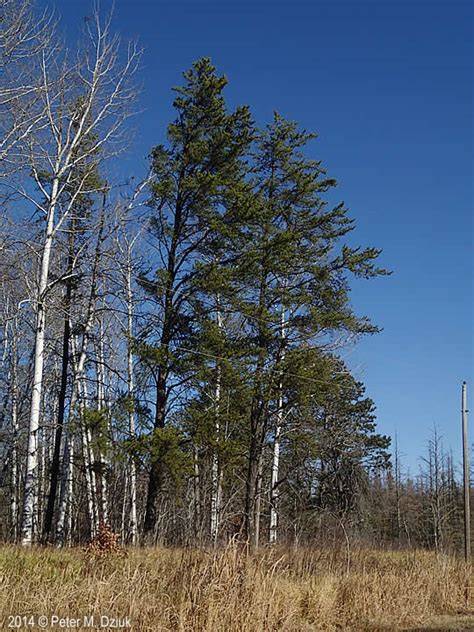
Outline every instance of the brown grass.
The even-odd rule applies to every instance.
[[[456,559],[427,552],[388,552],[359,549],[351,552],[350,561],[344,552],[307,549],[265,550],[249,556],[234,547],[218,552],[161,548],[129,550],[125,557],[112,555],[105,559],[90,559],[80,550],[22,549],[4,546],[0,551],[0,621],[6,629],[9,615],[58,615],[82,619],[86,615],[118,617],[129,617],[134,631],[240,632],[333,630],[474,629],[474,604],[465,587],[472,582],[472,570]]]

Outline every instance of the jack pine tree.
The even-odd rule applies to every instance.
[[[238,185],[242,178],[242,159],[246,152],[251,134],[251,127],[248,108],[242,107],[229,114],[222,93],[227,82],[226,78],[218,76],[209,59],[201,59],[193,64],[191,69],[184,73],[185,85],[174,89],[177,94],[174,104],[178,117],[168,128],[168,143],[154,148],[151,155],[153,175],[150,205],[152,209],[151,228],[161,259],[160,264],[153,277],[147,276],[142,279],[142,286],[160,307],[159,328],[151,327],[138,346],[139,356],[154,375],[155,411],[151,441],[151,458],[144,527],[145,533],[153,533],[157,520],[157,500],[165,475],[162,459],[153,457],[167,422],[170,395],[188,381],[193,359],[186,351],[194,331],[194,299],[205,275],[205,259],[208,255],[209,244],[215,242],[221,225],[222,204],[228,189]]]
[[[349,274],[367,278],[387,273],[375,264],[380,251],[374,248],[352,248],[340,241],[355,227],[343,202],[331,208],[322,195],[337,184],[335,180],[328,178],[320,162],[306,158],[304,152],[314,135],[298,130],[296,125],[275,114],[273,122],[257,135],[251,169],[251,190],[246,204],[241,204],[238,208],[240,227],[227,246],[235,255],[232,298],[234,309],[239,312],[243,320],[247,347],[253,360],[252,393],[248,430],[248,468],[246,480],[245,526],[246,538],[252,546],[258,543],[259,507],[263,448],[271,426],[284,350],[320,345],[339,332],[350,332],[358,335],[378,331],[367,318],[356,316],[349,305]],[[281,336],[281,307],[286,311],[285,336]]]

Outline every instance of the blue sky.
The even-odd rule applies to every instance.
[[[471,384],[467,395],[474,403],[473,341],[472,224],[473,177],[472,3],[453,0],[398,1],[282,0],[226,0],[214,1],[116,0],[115,26],[126,37],[138,37],[145,49],[142,104],[146,111],[135,120],[136,137],[126,162],[130,174],[142,175],[145,157],[152,145],[162,141],[164,126],[172,117],[170,88],[180,82],[181,72],[200,56],[210,56],[218,69],[229,77],[228,104],[249,103],[258,123],[265,124],[274,109],[320,135],[311,152],[340,183],[334,199],[345,200],[358,224],[351,243],[383,248],[382,264],[394,271],[392,277],[354,284],[352,302],[358,311],[371,316],[385,331],[359,343],[346,358],[377,404],[380,431],[393,435],[396,431],[405,462],[414,473],[434,422],[458,459],[460,455],[460,389],[463,378]],[[55,1],[69,29],[79,27],[89,5],[83,0]]]

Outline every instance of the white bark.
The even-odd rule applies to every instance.
[[[194,489],[194,505],[195,527],[195,533],[196,537],[200,540],[202,535],[201,530],[202,525],[201,520],[201,504],[200,485],[201,479],[199,463],[199,456],[198,451],[196,447],[194,447],[193,450]]]
[[[96,356],[97,376],[97,404],[98,412],[105,412],[106,408],[105,401],[105,385],[104,356],[104,332],[102,319],[99,320],[99,337]],[[108,524],[107,480],[106,475],[109,465],[106,454],[99,448],[100,471],[98,476],[99,480],[99,511],[100,519],[103,523]],[[104,429],[100,428],[100,434],[102,435]],[[100,439],[104,439],[101,435]]]
[[[65,522],[67,507],[67,491],[68,487],[67,483],[71,467],[70,452],[71,444],[70,442],[72,433],[69,427],[64,442],[62,465],[62,474],[61,478],[59,502],[58,515],[56,526],[56,539],[59,545],[64,544],[65,528]]]
[[[95,462],[92,444],[92,436],[90,428],[85,426],[85,410],[87,406],[88,396],[87,385],[81,376],[81,391],[82,395],[79,404],[81,424],[82,458],[83,457],[85,471],[86,491],[88,514],[90,525],[90,534],[92,538],[97,534],[99,521],[99,513],[97,503],[97,487],[95,470],[93,466]]]
[[[214,544],[218,542],[221,503],[221,474],[219,460],[218,450],[215,449],[213,454],[212,463],[212,479],[211,502],[210,530],[212,540]],[[219,358],[216,361],[216,376],[215,399],[215,437],[218,444],[220,437],[220,425],[219,418],[221,399],[221,368]],[[217,323],[219,330],[222,330],[222,315],[218,306],[217,313]]]
[[[126,324],[122,327],[127,341],[127,384],[128,406],[128,434],[130,439],[136,438],[136,430],[135,391],[133,342],[134,330],[134,313],[133,272],[133,253],[135,245],[140,235],[140,231],[131,238],[127,235],[126,229],[127,215],[136,204],[137,199],[149,180],[148,176],[135,190],[133,196],[123,209],[117,208],[117,219],[123,230],[123,238],[117,240],[117,246],[123,257],[122,279],[126,314]],[[137,487],[137,466],[133,454],[129,456],[125,478],[126,482],[124,505],[129,507],[128,523],[126,528],[127,540],[134,546],[138,541]]]
[[[261,492],[262,483],[263,465],[263,456],[264,455],[260,454],[258,462],[258,470],[256,490],[255,509],[255,540],[254,544],[256,550],[259,546],[260,536],[260,526],[261,504],[262,495]]]
[[[273,445],[271,484],[270,522],[269,541],[270,544],[275,544],[277,541],[278,515],[277,510],[277,502],[278,496],[277,487],[279,475],[280,449],[282,421],[281,407],[282,409],[282,397],[280,393],[278,404],[277,419],[275,429],[275,433]]]
[[[44,351],[46,316],[45,296],[48,286],[49,267],[53,240],[55,212],[59,183],[56,177],[53,182],[51,196],[52,203],[49,208],[45,238],[42,256],[38,293],[38,302],[36,308],[35,347],[34,356],[34,370],[28,436],[28,444],[25,476],[23,509],[21,525],[21,544],[26,545],[31,545],[33,540],[33,527],[35,520],[35,498],[38,482],[38,460],[37,447],[43,379]]]
[[[86,321],[83,332],[79,356],[74,365],[74,381],[69,414],[73,413],[77,400],[79,404],[79,409],[81,432],[82,455],[84,460],[88,514],[91,527],[91,537],[96,536],[98,525],[98,513],[96,499],[97,489],[95,471],[93,467],[94,460],[91,431],[85,424],[85,409],[88,399],[87,384],[84,378],[84,371],[91,331],[94,323],[96,311],[97,285],[103,232],[105,221],[105,202],[99,222],[95,253],[93,265],[89,299],[87,308]],[[73,349],[73,357],[77,358],[77,345],[73,335],[71,342]]]
[[[13,335],[12,347],[11,370],[10,374],[11,378],[11,419],[12,435],[11,458],[11,499],[10,508],[11,514],[12,536],[15,542],[17,537],[18,521],[18,502],[19,480],[18,438],[19,427],[18,420],[18,405],[19,401],[18,392],[17,354],[16,337],[16,330]]]
[[[74,471],[74,436],[72,435],[68,437],[69,447],[69,453],[68,474],[66,487],[67,507],[67,526],[66,528],[68,545],[71,546],[72,542],[73,516],[73,493]]]
[[[79,402],[79,411],[82,454],[85,469],[87,512],[91,527],[91,536],[95,536],[97,521],[95,503],[95,479],[93,470],[91,466],[90,435],[84,425],[84,411],[87,398],[87,389],[82,378],[87,352],[88,333],[92,324],[93,316],[90,316],[83,339],[79,356],[77,360],[77,345],[75,336],[71,337],[71,342],[74,370],[74,378],[70,405],[68,426],[70,425],[77,405]],[[59,544],[64,544],[65,539],[67,507],[73,501],[69,499],[69,493],[72,493],[72,461],[73,439],[73,429],[69,427],[64,446],[63,466],[61,484],[58,519],[56,531],[56,538]]]
[[[56,533],[56,538],[59,545],[63,545],[65,542],[66,534],[69,545],[72,540],[72,518],[73,496],[74,464],[74,434],[70,428],[64,441],[63,468],[63,474],[61,482],[61,486],[58,517]]]
[[[16,390],[16,384],[12,390],[12,437],[11,460],[11,502],[10,506],[11,514],[12,536],[15,541],[17,536],[18,516],[18,498],[19,476],[18,451],[17,443],[18,439],[18,402]]]
[[[37,437],[38,444],[37,448],[38,456],[38,483],[35,490],[34,511],[35,521],[33,525],[33,538],[36,542],[41,536],[42,528],[43,502],[44,489],[46,484],[45,477],[46,473],[45,462],[46,457],[45,448],[45,443],[44,428],[40,428]]]
[[[277,541],[278,521],[278,513],[277,509],[278,503],[278,489],[277,489],[279,478],[281,437],[283,422],[283,386],[281,377],[278,388],[278,396],[273,447],[271,479],[270,498],[270,516],[269,543],[274,545]],[[284,307],[282,305],[281,314],[281,332],[282,344],[283,346],[286,333],[286,319]],[[284,346],[281,355],[281,361],[284,361]]]
[[[135,409],[134,372],[133,367],[134,363],[133,352],[133,302],[131,248],[129,248],[128,253],[126,280],[127,306],[127,370],[128,392],[128,416],[129,434],[130,438],[134,438],[136,433],[135,414]],[[136,482],[137,476],[135,459],[131,456],[129,466],[130,496],[130,505],[129,528],[130,540],[132,545],[136,545],[138,538],[137,513],[137,495]]]
[[[85,405],[87,401],[87,386],[84,380],[84,371],[90,334],[95,316],[95,289],[97,266],[97,261],[99,254],[99,245],[96,252],[92,282],[91,295],[89,301],[86,322],[81,343],[80,351],[78,353],[76,338],[72,335],[71,342],[74,371],[74,377],[69,412],[69,424],[77,404],[79,404],[79,411],[81,435],[82,456],[84,461],[86,488],[86,494],[88,515],[91,527],[91,538],[96,535],[98,522],[95,499],[96,493],[95,473],[92,466],[93,456],[91,446],[92,440],[90,429],[85,427],[84,419]],[[63,482],[61,488],[62,501],[60,499],[60,508],[57,529],[57,537],[59,542],[64,542],[64,523],[66,512],[66,495],[63,491],[67,485],[68,470],[70,462],[69,456],[63,462]],[[99,243],[102,230],[99,230]]]

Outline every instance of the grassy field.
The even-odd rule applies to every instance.
[[[3,546],[0,550],[0,619],[5,630],[12,622],[11,615],[31,616],[34,627],[27,625],[16,629],[39,629],[38,615],[47,616],[49,623],[41,629],[64,629],[52,616],[67,617],[78,620],[74,629],[84,630],[84,617],[94,616],[94,625],[107,624],[107,619],[129,619],[133,631],[207,631],[211,632],[343,630],[474,630],[474,602],[466,587],[472,582],[472,570],[456,559],[427,552],[389,552],[360,549],[351,551],[350,558],[345,551],[274,549],[247,555],[235,547],[217,552],[181,549],[135,549],[101,559],[91,558],[82,550],[23,549]]]

